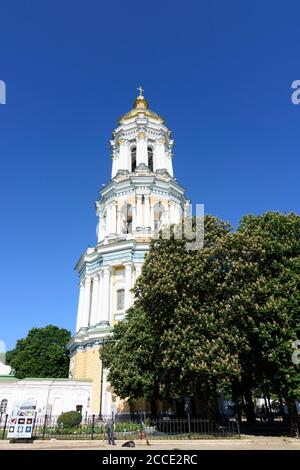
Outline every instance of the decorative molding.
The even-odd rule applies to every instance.
[[[137,137],[141,139],[145,139],[146,136],[144,131],[140,131],[139,133],[138,131]]]

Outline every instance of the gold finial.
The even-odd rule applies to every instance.
[[[143,96],[144,89],[143,91],[141,84],[137,89],[139,92],[139,96]]]
[[[143,89],[141,85],[136,89],[139,91],[139,94],[134,103],[134,108],[137,109],[148,109],[148,104],[146,100],[143,95],[144,90]]]

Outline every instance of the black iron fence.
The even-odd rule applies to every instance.
[[[129,440],[146,439],[150,440],[159,439],[196,439],[234,437],[239,437],[240,434],[238,422],[234,419],[224,420],[217,422],[212,420],[196,418],[188,416],[180,419],[169,416],[167,414],[154,418],[145,413],[126,414],[126,413],[109,416],[99,416],[95,415],[83,417],[81,424],[71,428],[67,428],[59,424],[57,420],[58,416],[36,415],[33,430],[33,437],[37,439],[66,439],[107,440],[107,424],[108,420],[113,420],[114,426],[114,435],[117,440]],[[7,438],[7,429],[9,420],[6,414],[1,421],[0,426],[0,438],[4,439]]]

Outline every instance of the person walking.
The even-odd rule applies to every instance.
[[[113,419],[109,418],[106,424],[107,435],[108,437],[108,444],[111,445],[115,445],[115,439],[114,435],[115,425]]]

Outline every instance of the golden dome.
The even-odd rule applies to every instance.
[[[148,103],[144,97],[144,96],[140,94],[137,98],[134,103],[133,108],[138,109],[148,109]]]
[[[122,116],[119,120],[120,121],[124,119],[129,119],[135,117],[140,113],[142,113],[153,118],[159,119],[162,123],[163,122],[163,118],[161,117],[156,113],[150,110],[149,107],[147,100],[145,98],[142,93],[144,91],[141,86],[138,89],[140,93],[139,95],[134,102],[133,107],[129,112]]]

